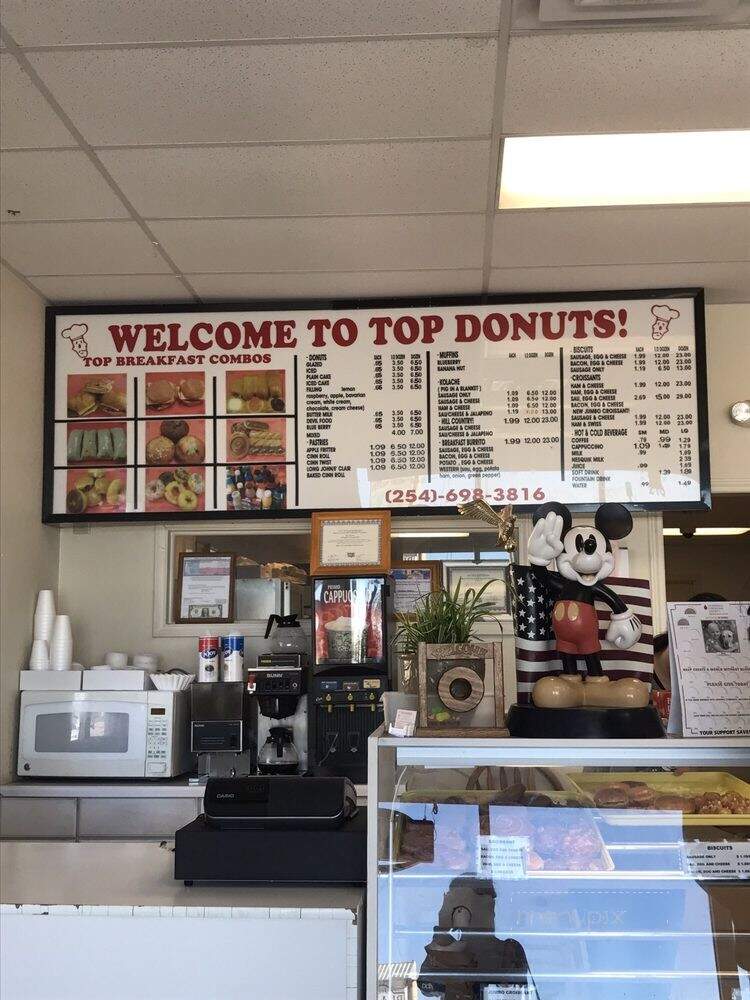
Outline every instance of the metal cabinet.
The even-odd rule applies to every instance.
[[[76,839],[76,798],[13,797],[3,796],[0,800],[0,839]]]
[[[750,784],[750,740],[568,741],[373,738],[370,742],[370,823],[368,831],[367,1000],[417,1000],[423,996],[467,1000],[737,1000],[750,995]]]
[[[152,838],[173,838],[176,830],[197,817],[199,800],[184,797],[166,798],[157,797],[141,798],[92,798],[80,799],[79,808],[78,838],[82,840],[98,838],[127,838],[131,839]]]

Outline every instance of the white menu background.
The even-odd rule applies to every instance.
[[[128,469],[125,513],[144,511],[144,458],[144,388],[146,372],[203,371],[206,379],[206,466],[215,471],[216,489],[206,488],[205,511],[227,511],[223,480],[226,467],[226,379],[239,372],[284,371],[286,388],[286,507],[291,510],[386,507],[396,510],[447,508],[472,497],[533,507],[550,498],[575,505],[605,502],[699,505],[701,500],[694,297],[665,297],[656,292],[642,298],[479,305],[391,307],[344,310],[279,308],[264,313],[203,309],[187,312],[135,312],[128,314],[58,314],[55,319],[53,400],[48,400],[48,420],[54,422],[53,488],[47,491],[47,515],[65,515],[67,391],[68,375],[127,375]],[[86,358],[72,349],[69,329],[85,323]],[[118,346],[111,328],[130,327],[131,343]],[[153,328],[147,351],[147,325]]]

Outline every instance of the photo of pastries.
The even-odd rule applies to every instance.
[[[69,375],[67,379],[67,413],[69,417],[80,418],[125,417],[127,410],[127,391],[126,374],[98,375],[91,373],[86,375]]]
[[[287,489],[286,476],[286,467],[282,465],[248,465],[244,466],[226,466],[226,510],[239,512],[277,510],[285,509]]]
[[[180,418],[166,418],[160,421],[151,419],[146,424],[145,464],[151,466],[184,465],[201,465],[205,459],[205,420],[187,420]]]
[[[285,397],[285,374],[283,370],[251,370],[247,371],[226,372],[226,410],[229,415],[248,413],[284,413],[286,408]]]
[[[68,471],[66,486],[66,514],[104,515],[124,512],[125,507],[126,489],[128,470],[124,468],[91,468]]]
[[[201,511],[205,509],[205,494],[206,474],[204,468],[183,466],[176,468],[161,468],[147,469],[145,475],[145,511],[152,513],[168,513]]]
[[[282,418],[272,418],[265,420],[256,419],[226,420],[226,454],[228,462],[245,460],[255,462],[277,461],[286,457],[286,420]]]
[[[83,422],[75,422],[67,424],[66,460],[68,465],[84,465],[88,464],[121,465],[127,461],[127,438],[125,422],[113,422],[97,421],[96,425]]]
[[[145,377],[145,408],[148,415],[169,414],[203,414],[205,410],[205,373],[201,371],[189,371],[173,374],[147,373]]]

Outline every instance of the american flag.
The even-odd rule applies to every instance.
[[[554,634],[551,625],[551,617],[554,598],[541,575],[531,566],[512,566],[511,598],[516,640],[517,699],[519,704],[530,704],[533,684],[545,675],[561,672],[563,666],[556,654]],[[627,650],[621,650],[606,641],[605,636],[609,625],[611,612],[606,605],[597,603],[596,608],[599,624],[599,637],[602,647],[600,655],[604,671],[610,678],[633,677],[651,683],[653,668],[653,633],[651,600],[649,581],[639,579],[611,577],[605,582],[638,617],[643,627],[643,632],[639,642]],[[580,672],[586,668],[582,661],[579,665]]]

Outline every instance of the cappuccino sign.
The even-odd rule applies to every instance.
[[[74,308],[48,309],[44,517],[47,521],[272,517],[321,510],[386,509],[397,512],[441,511],[473,498],[530,509],[551,498],[579,507],[617,500],[637,508],[700,507],[709,501],[702,294],[694,290],[663,290],[638,293],[596,293],[514,300],[507,298],[323,306],[292,304],[233,307],[134,308],[127,312]]]

